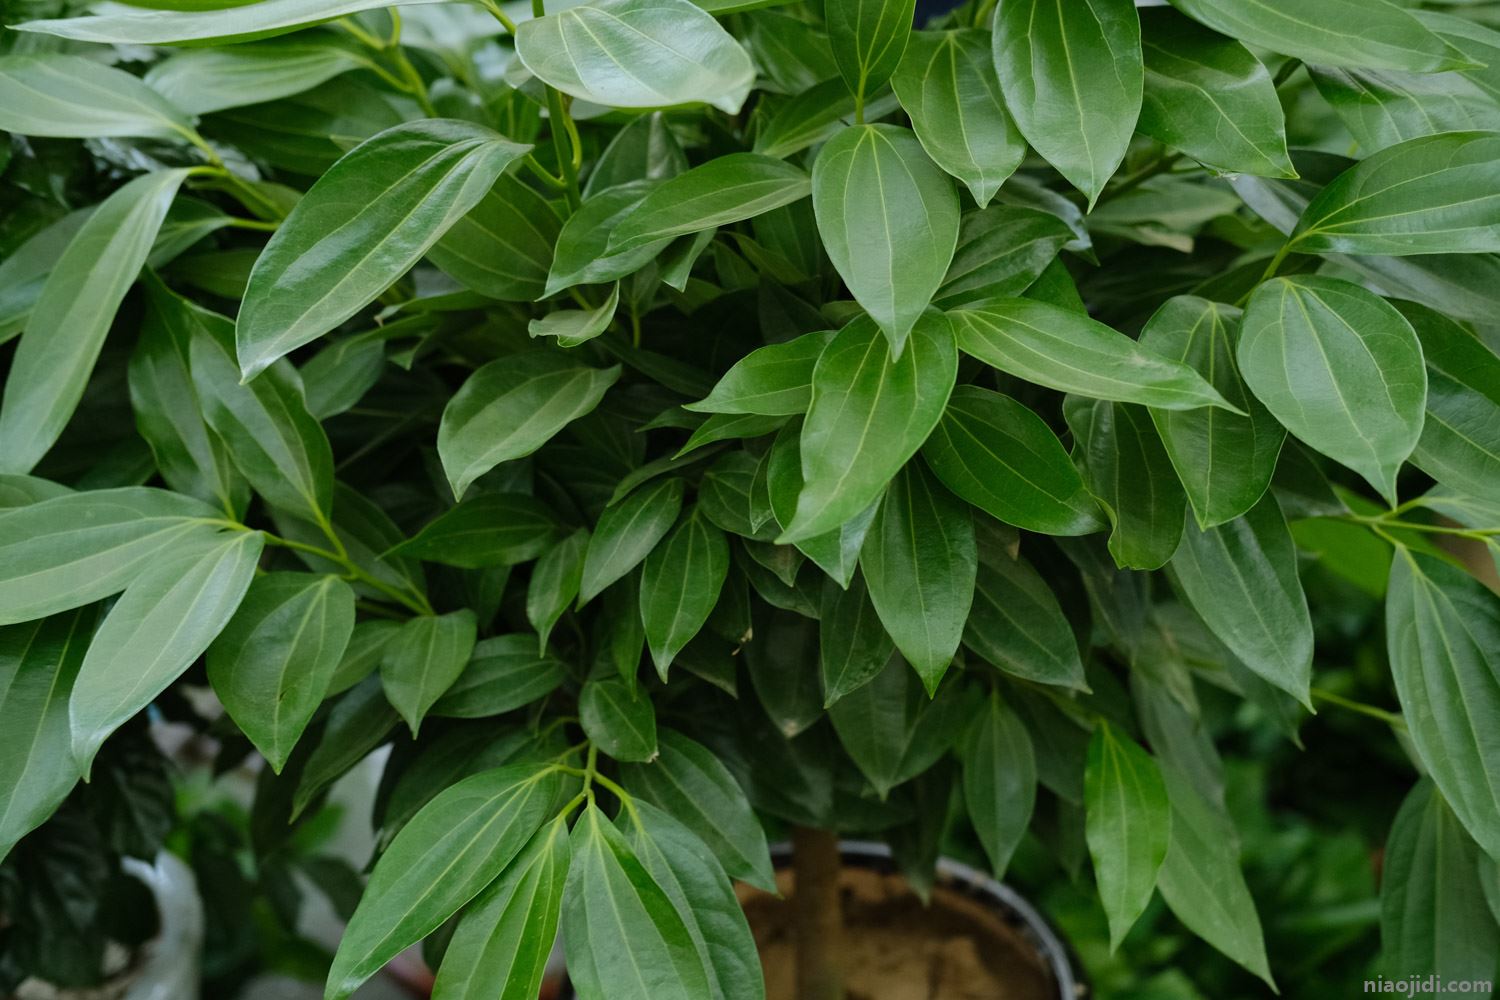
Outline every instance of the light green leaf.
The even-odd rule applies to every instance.
[[[271,573],[258,577],[250,586],[238,610],[208,650],[206,661],[208,678],[228,714],[257,747],[279,774],[298,740],[327,693],[354,628],[355,596],[349,585],[337,577],[297,573]]]
[[[819,656],[825,709],[869,681],[884,668],[894,651],[894,645],[881,622],[862,575],[856,573],[846,590],[831,581],[824,586],[819,624]]]
[[[127,72],[82,56],[49,53],[0,55],[0,129],[26,136],[72,138],[134,137],[173,140],[181,144],[191,134],[195,119],[139,78]]]
[[[558,345],[564,348],[576,347],[603,334],[607,330],[617,311],[620,297],[620,282],[615,282],[609,295],[597,308],[556,310],[529,322],[528,331],[533,338],[555,338]]]
[[[639,607],[648,645],[657,671],[664,680],[674,658],[701,629],[718,600],[729,566],[728,543],[722,530],[711,524],[696,507],[681,519],[669,535],[646,556],[641,579]]]
[[[564,225],[558,238],[544,294],[550,296],[579,284],[596,284],[615,281],[633,273],[647,264],[669,245],[669,239],[617,254],[607,253],[608,242],[615,229],[661,182],[653,179],[633,181],[608,188],[586,200]]]
[[[199,48],[178,52],[153,65],[145,76],[144,83],[182,111],[199,114],[272,101],[299,94],[344,73],[376,65],[371,58],[353,44],[341,44],[334,35],[324,35],[221,48]]]
[[[860,105],[891,78],[901,61],[911,35],[916,0],[828,0],[824,6],[825,19],[834,60],[848,88]]]
[[[561,684],[565,676],[564,664],[552,656],[538,652],[534,635],[523,633],[490,637],[475,644],[471,657],[456,681],[452,683],[429,711],[428,715],[463,718],[484,718],[505,713],[532,703],[552,692]]]
[[[620,223],[609,236],[608,253],[618,254],[660,241],[742,221],[805,198],[812,192],[809,176],[798,167],[775,158],[754,153],[733,153],[717,158],[670,179],[654,188]]]
[[[101,15],[32,21],[11,26],[15,29],[43,33],[81,41],[149,45],[214,41],[239,42],[255,40],[369,10],[385,8],[390,0],[260,0],[222,9],[216,6],[196,9],[121,9]],[[443,0],[403,0],[403,5],[415,6]]]
[[[629,494],[625,499],[606,508],[600,516],[588,546],[578,598],[581,607],[644,561],[676,522],[681,509],[685,486],[683,479],[669,477],[646,484]]]
[[[890,125],[858,125],[845,128],[823,146],[813,167],[813,201],[818,227],[829,257],[853,295],[889,338],[894,354],[899,358],[909,335],[943,281],[958,240],[960,209],[951,179],[932,163],[912,132]]]
[[[657,731],[655,711],[648,696],[619,678],[593,679],[584,684],[579,696],[580,724],[586,736],[606,754],[617,761],[650,762],[657,754]]]
[[[77,232],[45,281],[12,359],[0,408],[0,472],[28,473],[59,437],[79,403],[118,307],[144,265],[165,215],[188,172],[183,168],[142,175],[120,187],[99,206]]]
[[[803,335],[787,342],[766,346],[751,352],[741,359],[722,377],[708,396],[698,402],[686,404],[684,408],[695,412],[792,415],[806,412],[811,402],[813,375],[817,361],[833,337],[833,331],[822,331]]]
[[[621,372],[619,365],[603,370],[580,364],[567,354],[553,350],[534,350],[492,361],[475,371],[445,406],[438,436],[438,452],[456,497],[461,498],[473,481],[500,463],[527,456],[547,442],[566,425],[594,409]]]
[[[354,148],[315,182],[274,234],[253,269],[237,321],[238,355],[244,377],[252,378],[274,360],[332,330],[375,299],[406,272],[453,226],[484,198],[504,169],[530,150],[486,128],[454,119],[430,119],[389,128]]]
[[[1394,307],[1361,287],[1338,279],[1306,275],[1274,279],[1260,286],[1247,304],[1237,355],[1244,381],[1277,420],[1306,444],[1358,472],[1394,505],[1396,473],[1415,448],[1422,431],[1428,383],[1420,344],[1410,324]]]
[[[536,558],[556,539],[558,527],[549,509],[533,497],[519,493],[479,494],[461,502],[426,525],[411,539],[390,550],[389,556],[408,556],[470,569],[518,564]]]
[[[1123,159],[1141,111],[1144,75],[1140,23],[1133,0],[1074,0],[1068,4],[1046,0],[1005,0],[997,9],[994,22],[993,55],[1005,101],[1021,132],[1033,148],[1087,197],[1090,209]]]
[[[1057,256],[1060,249],[1074,239],[1074,233],[1063,220],[1052,213],[1016,205],[996,204],[984,210],[966,214],[962,220],[957,246],[946,276],[936,294],[935,303],[946,309],[989,298],[1020,295],[1032,286]]]
[[[527,619],[538,635],[540,653],[545,653],[549,636],[558,619],[578,595],[586,551],[591,541],[587,529],[580,528],[543,553],[533,568],[527,591],[526,608]]]
[[[466,288],[503,301],[533,301],[542,297],[563,223],[546,198],[513,176],[503,174],[469,212],[452,224],[427,253],[427,259]]]
[[[1164,779],[1154,759],[1131,738],[1117,734],[1107,721],[1099,721],[1091,741],[1085,778],[1086,836],[1110,930],[1111,951],[1116,949],[1149,903],[1169,845],[1172,814]]]
[[[972,731],[963,755],[963,793],[969,816],[996,878],[1003,878],[1012,856],[1029,826],[1035,802],[1037,778],[1034,748],[1025,725],[996,692],[992,692]]]
[[[407,620],[383,648],[380,664],[380,677],[388,700],[406,722],[415,738],[423,717],[465,670],[475,646],[476,620],[473,610],[466,609],[439,616],[419,616]]]
[[[732,115],[738,113],[753,84],[755,71],[747,51],[707,13],[687,0],[596,0],[519,24],[515,50],[521,63],[540,80],[571,96],[608,107],[652,108],[699,102],[710,104]]]
[[[1051,589],[1024,559],[1002,556],[979,564],[972,612],[965,626],[963,642],[971,651],[1001,670],[1038,683],[1086,689],[1083,667],[1074,635]]]

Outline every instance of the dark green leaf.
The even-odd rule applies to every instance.
[[[586,603],[631,571],[647,557],[677,521],[682,505],[685,484],[683,480],[671,476],[648,483],[629,494],[625,499],[606,508],[601,515],[589,541],[578,599],[580,606]]]
[[[910,36],[915,8],[915,0],[828,0],[824,7],[825,19],[834,60],[849,90],[860,104],[887,82],[900,64]]]
[[[729,554],[727,541],[722,531],[707,520],[696,507],[681,519],[673,531],[646,557],[641,579],[639,607],[648,645],[658,672],[664,679],[675,656],[700,630],[717,602],[728,570]]]
[[[1035,801],[1037,777],[1035,753],[1025,726],[1008,705],[1001,701],[997,693],[992,693],[973,730],[964,754],[963,779],[964,798],[971,821],[997,878],[1003,877],[1012,856],[1029,826]]]
[[[381,681],[391,705],[396,708],[415,736],[426,713],[450,687],[464,670],[475,647],[476,623],[474,613],[468,609],[440,616],[420,616],[409,619],[384,647],[380,663]]]
[[[590,540],[587,529],[580,529],[559,542],[541,556],[533,568],[527,594],[526,607],[527,619],[537,633],[539,640],[539,651],[545,653],[549,636],[554,626],[563,613],[577,598],[584,565],[585,556]]]
[[[491,298],[507,301],[532,301],[543,296],[562,222],[545,198],[517,179],[508,175],[500,177],[489,191],[464,216],[453,223],[427,253],[428,260],[466,287]]]
[[[547,508],[532,497],[518,493],[497,493],[474,496],[461,502],[426,525],[415,537],[391,550],[392,556],[409,556],[471,569],[519,564],[535,558],[556,538],[558,527]]]
[[[588,738],[606,754],[617,761],[650,762],[657,754],[657,732],[655,712],[651,702],[644,692],[633,689],[624,681],[616,677],[586,682],[579,696],[580,724]]]
[[[973,610],[966,624],[963,641],[968,648],[1001,670],[1038,683],[1085,688],[1084,674],[1076,640],[1052,591],[1026,561],[1005,556],[979,564]]]
[[[869,681],[885,667],[894,650],[894,645],[882,624],[870,597],[862,575],[856,574],[846,590],[830,582],[825,584],[819,622],[819,651],[825,709]]]
[[[1151,900],[1158,874],[1168,850],[1172,816],[1165,783],[1155,760],[1132,739],[1117,734],[1107,722],[1100,721],[1091,740],[1085,783],[1087,819],[1086,834],[1105,911],[1109,921],[1111,948],[1115,950]]]
[[[949,308],[993,297],[1020,295],[1029,288],[1056,258],[1059,250],[1074,239],[1072,231],[1062,219],[1050,213],[1016,205],[996,204],[984,210],[966,214],[962,220],[957,246],[946,276],[934,299],[940,307]]]
[[[724,155],[668,180],[652,190],[610,234],[607,249],[610,254],[619,254],[664,240],[742,221],[806,197],[811,193],[811,181],[804,171],[784,161],[751,152]]]
[[[432,706],[429,715],[465,718],[481,718],[502,714],[535,702],[561,685],[565,675],[564,664],[552,656],[538,652],[535,637],[529,634],[511,634],[484,639],[474,645],[471,657],[458,677]]]

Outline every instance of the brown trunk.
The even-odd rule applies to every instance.
[[[795,886],[792,900],[797,947],[797,979],[799,1000],[845,1000],[842,962],[843,925],[839,887],[839,876],[842,862],[836,835],[830,832],[798,827],[792,831]]]

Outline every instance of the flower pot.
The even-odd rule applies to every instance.
[[[850,1000],[1080,1000],[1090,993],[1066,945],[1038,912],[1012,889],[963,864],[941,858],[930,907],[926,907],[903,882],[885,844],[847,840],[840,845],[844,864],[840,887],[844,901]],[[767,971],[768,1000],[794,998],[792,949],[785,901],[743,886],[741,895]],[[784,896],[793,888],[790,846],[780,845],[771,850]],[[575,993],[564,983],[561,1000],[573,1000]]]

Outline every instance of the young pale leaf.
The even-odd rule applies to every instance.
[[[941,417],[956,378],[958,360],[951,327],[944,316],[934,311],[924,314],[911,331],[911,342],[895,361],[888,342],[871,318],[860,317],[841,329],[822,354],[814,370],[812,399],[800,438],[803,484],[795,515],[779,542],[803,540],[829,532],[869,508],[878,498],[888,482],[924,442]]]
[[[380,678],[388,699],[416,736],[423,717],[463,672],[475,647],[476,619],[473,610],[465,609],[445,615],[413,617],[403,624],[400,631],[384,647],[380,663]]]
[[[537,634],[539,642],[539,654],[545,654],[548,639],[555,624],[578,595],[586,551],[590,543],[588,530],[580,528],[543,553],[533,568],[527,591],[526,608],[527,619]]]
[[[142,175],[120,187],[104,201],[81,226],[46,279],[12,359],[0,408],[0,473],[28,473],[58,439],[80,401],[118,307],[141,270],[187,171],[181,168]]]
[[[1290,237],[1289,248],[1294,252],[1393,255],[1500,252],[1500,194],[1495,190],[1500,179],[1500,132],[1449,132],[1410,140],[1374,153],[1342,173],[1319,192],[1306,207]]]
[[[1141,11],[1145,65],[1144,99],[1138,131],[1219,171],[1277,177],[1296,177],[1287,149],[1285,115],[1270,75],[1260,61],[1238,41],[1219,35],[1166,8]]]
[[[528,331],[533,338],[554,338],[559,346],[566,348],[576,347],[603,334],[607,330],[617,311],[620,298],[620,282],[615,282],[609,295],[597,308],[556,310],[533,320],[528,325]]]
[[[244,376],[250,379],[278,358],[332,330],[375,299],[406,272],[456,223],[483,200],[504,169],[531,149],[481,126],[453,119],[430,119],[393,127],[360,144],[320,177],[280,226],[255,263],[237,321],[238,359]]]
[[[1500,749],[1493,721],[1500,717],[1500,600],[1475,579],[1436,557],[1403,549],[1393,559],[1386,599],[1387,646],[1396,688],[1418,756],[1465,828],[1488,854],[1500,854]]]
[[[1149,320],[1139,339],[1142,346],[1195,368],[1226,399],[1249,416],[1242,416],[1214,408],[1172,411],[1153,409],[1150,413],[1200,526],[1206,528],[1230,521],[1252,508],[1269,486],[1285,436],[1285,430],[1249,391],[1241,378],[1236,357],[1241,317],[1238,310],[1189,295],[1169,299]]]
[[[703,9],[685,0],[593,0],[587,3],[521,23],[516,34],[516,53],[521,63],[540,80],[575,98],[616,108],[652,108],[700,102],[710,104],[731,115],[738,113],[754,82],[755,69],[746,50]]]
[[[342,938],[327,979],[325,1000],[345,1000],[400,952],[431,933],[499,876],[543,826],[572,779],[543,764],[521,763],[486,771],[449,786],[428,803],[401,831],[376,864],[362,898]]]
[[[1297,568],[1296,548],[1275,496],[1269,492],[1243,517],[1204,531],[1189,522],[1183,529],[1181,543],[1171,561],[1171,573],[1187,600],[1224,644],[1253,672],[1311,708],[1309,689],[1313,648],[1312,624]]]
[[[894,644],[881,622],[862,575],[856,573],[846,590],[829,581],[824,587],[819,624],[819,653],[825,709],[869,681],[884,668],[894,651]]]
[[[963,757],[963,793],[969,816],[996,878],[1003,878],[1012,856],[1029,826],[1035,802],[1037,778],[1035,752],[1025,724],[993,691],[970,736]]]
[[[911,35],[916,0],[829,0],[825,5],[825,18],[834,61],[859,107],[889,80],[901,61]]]
[[[677,521],[682,506],[685,484],[681,478],[669,477],[646,484],[631,493],[624,500],[605,508],[589,541],[578,598],[580,607],[643,562]]]
[[[856,125],[844,129],[822,147],[813,168],[813,203],[817,222],[828,256],[855,298],[888,336],[894,356],[899,357],[911,332],[942,283],[956,248],[960,215],[959,201],[951,179],[933,164],[912,132],[890,125]]]
[[[22,837],[43,823],[65,799],[80,775],[73,758],[68,709],[70,695],[92,633],[96,614],[86,609],[45,619],[0,628],[0,783],[7,791],[0,805],[0,861]]]
[[[1025,298],[999,298],[950,311],[960,349],[983,362],[1039,385],[1092,398],[1141,404],[1171,410],[1216,406],[1235,412],[1235,408],[1192,368],[1146,349],[1110,327],[1057,305]]]
[[[621,769],[623,783],[631,793],[649,801],[679,820],[708,846],[730,876],[767,891],[774,891],[775,881],[764,831],[745,797],[745,793],[718,757],[700,744],[668,728],[659,732],[659,756],[649,764],[624,764]]]
[[[639,609],[653,661],[659,674],[664,678],[674,658],[700,630],[717,602],[728,571],[729,549],[723,531],[707,520],[696,507],[681,519],[674,530],[646,557],[641,578]]]
[[[272,101],[299,94],[344,73],[375,65],[371,59],[355,46],[342,44],[334,36],[302,36],[297,39],[221,48],[197,48],[179,52],[153,65],[144,78],[145,84],[184,111],[199,114]]]
[[[219,4],[180,4],[184,9],[120,9],[101,15],[32,21],[12,26],[16,29],[43,33],[81,41],[121,44],[150,45],[202,42],[243,42],[271,36],[370,10],[384,8],[389,0],[260,0],[256,2],[227,6]],[[403,0],[404,5],[418,6],[443,0]]]
[[[987,31],[964,29],[954,31],[915,31],[891,83],[921,143],[934,162],[967,186],[980,208],[984,208],[1022,160],[1028,148],[1004,106],[991,52],[991,41]]]
[[[220,532],[204,529],[204,534],[169,550],[132,581],[101,624],[79,670],[70,701],[73,756],[86,772],[97,750],[110,733],[146,706],[199,657],[231,618],[252,581],[264,540],[262,533],[242,530]]]
[[[655,242],[749,219],[809,196],[812,184],[807,174],[798,167],[775,158],[753,153],[735,153],[715,158],[654,188],[620,223],[609,236],[608,253],[623,253]]]
[[[1038,683],[1086,689],[1083,667],[1074,635],[1053,592],[1031,566],[1023,560],[1002,555],[979,565],[972,612],[965,626],[963,642],[971,651],[1001,670]]]
[[[643,691],[633,689],[621,678],[608,678],[586,682],[579,696],[580,724],[588,738],[610,757],[618,761],[650,762],[657,754],[657,732],[655,711],[650,700]]]
[[[1085,778],[1086,836],[1110,930],[1111,950],[1115,950],[1151,900],[1158,874],[1168,850],[1172,815],[1165,782],[1156,761],[1131,738],[1117,734],[1106,721],[1099,721],[1091,741]]]
[[[1068,4],[1046,0],[1002,0],[994,18],[993,59],[1008,108],[1029,144],[1087,197],[1090,208],[1122,162],[1141,111],[1144,75],[1140,23],[1133,0],[1074,0]]]
[[[532,1000],[539,994],[557,933],[563,890],[573,855],[565,816],[542,827],[504,872],[464,910],[445,951],[433,988],[432,1000]]]
[[[482,718],[502,714],[532,703],[555,690],[565,678],[565,666],[559,660],[538,651],[535,636],[525,633],[491,637],[475,644],[471,657],[456,680],[433,705],[428,715],[463,718]]]
[[[1085,489],[1079,474],[1053,430],[1034,412],[1012,398],[975,386],[956,387],[940,422],[922,449],[923,458],[948,488],[968,502],[1010,525],[1051,535],[1089,534],[1104,526],[1097,504]]]
[[[534,350],[492,361],[476,370],[445,406],[438,436],[438,452],[456,498],[461,498],[475,479],[500,463],[527,456],[547,442],[566,425],[594,409],[622,371],[618,365],[603,370],[583,365],[567,354],[556,350]]]
[[[872,603],[889,637],[922,679],[929,696],[933,694],[958,649],[973,600],[978,557],[969,505],[944,488],[917,460],[901,469],[888,487],[860,554],[860,563]]]
[[[707,398],[684,406],[690,411],[714,413],[750,413],[768,415],[792,415],[806,412],[811,402],[813,375],[817,361],[834,335],[831,330],[805,334],[785,343],[770,345],[751,352],[737,362],[719,381]]]
[[[1237,355],[1244,381],[1278,421],[1308,445],[1356,471],[1394,505],[1397,471],[1415,448],[1423,428],[1427,381],[1420,343],[1410,324],[1393,306],[1361,287],[1339,279],[1307,275],[1274,279],[1260,286],[1247,304]]]
[[[1017,205],[997,204],[984,210],[966,214],[962,220],[957,246],[947,274],[936,294],[935,304],[946,309],[989,298],[1020,295],[1032,286],[1057,256],[1060,249],[1074,240],[1074,234],[1066,222],[1052,213]]]
[[[427,253],[427,259],[468,289],[502,301],[533,301],[543,296],[563,222],[545,197],[511,175],[503,175],[469,212],[452,224]]]
[[[416,536],[391,550],[389,556],[408,556],[470,569],[518,564],[536,558],[557,538],[558,526],[547,507],[531,496],[519,493],[494,493],[475,496],[461,502],[424,526]]]
[[[286,572],[265,574],[254,580],[232,619],[209,648],[206,659],[208,678],[228,714],[263,754],[275,772],[280,773],[304,729],[323,700],[354,630],[355,596],[350,586],[338,577]]]
[[[70,138],[133,137],[183,141],[192,134],[194,119],[136,76],[90,58],[51,52],[37,55],[17,54],[0,56],[0,129],[26,136]]]

